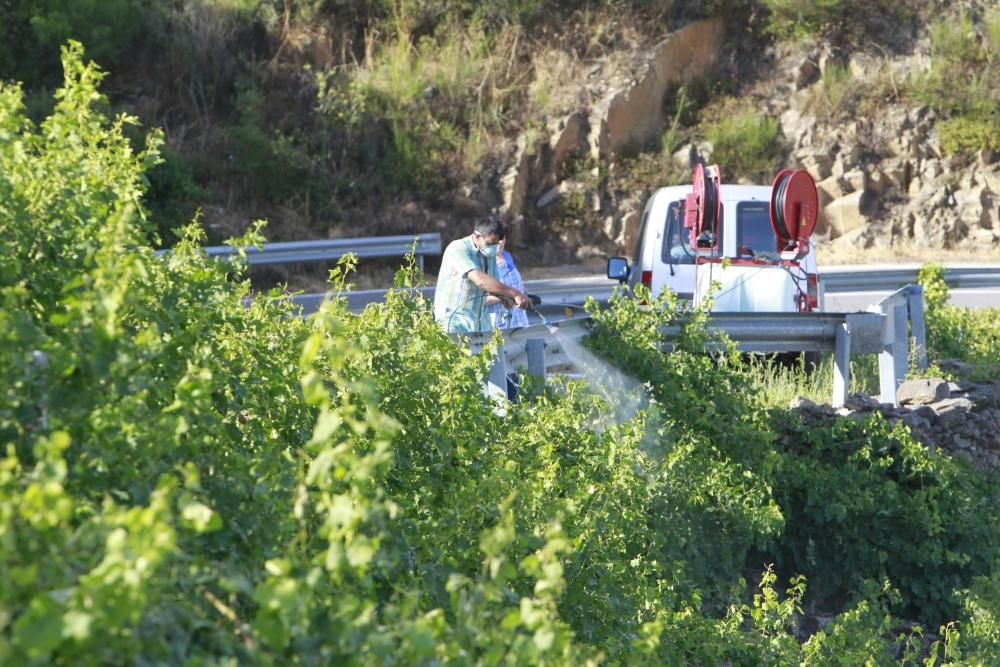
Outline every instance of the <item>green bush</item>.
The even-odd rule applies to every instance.
[[[1000,148],[1000,127],[991,119],[981,119],[962,117],[957,117],[942,121],[938,125],[939,140],[942,150],[947,154],[951,155],[962,154],[969,155],[981,150],[995,150]]]
[[[252,80],[243,80],[238,84],[235,105],[240,120],[226,132],[234,145],[235,172],[245,179],[245,190],[256,200],[282,201],[298,191],[307,191],[312,183],[313,166],[311,157],[293,138],[280,131],[271,128],[264,116],[262,95]]]
[[[997,135],[1000,130],[1000,119],[997,115],[998,87],[1000,80],[1000,52],[997,40],[988,36],[996,30],[998,12],[994,7],[985,17],[987,38],[983,40],[976,39],[977,26],[969,15],[963,13],[938,19],[930,27],[932,63],[929,70],[912,76],[907,82],[906,89],[910,95],[937,110],[943,117],[938,124],[941,148],[948,155],[970,155],[982,149],[995,149],[998,145]]]
[[[776,414],[775,430],[786,434],[779,441],[785,453],[773,479],[774,494],[785,516],[785,528],[773,551],[779,571],[807,575],[811,591],[822,600],[863,597],[869,582],[887,580],[901,593],[893,608],[898,614],[933,624],[955,617],[960,607],[955,594],[976,575],[988,575],[999,550],[989,535],[1000,527],[988,509],[1000,500],[994,482],[945,455],[931,453],[900,427],[893,429],[878,417],[864,421],[835,419],[823,424],[807,424],[793,415]]]
[[[796,36],[816,34],[831,23],[842,18],[849,0],[820,0],[808,3],[796,2],[792,0],[763,0],[763,5],[771,12],[770,29],[775,35],[786,38]]]
[[[1000,308],[969,309],[948,305],[948,291],[943,268],[931,263],[922,266],[917,280],[924,286],[926,310],[927,343],[928,353],[932,359],[957,359],[972,364],[974,376],[988,380],[992,378],[1000,362]]]
[[[731,181],[745,179],[755,183],[770,182],[786,149],[781,140],[779,123],[774,119],[750,110],[738,110],[734,108],[735,100],[723,104],[721,112],[704,120],[700,126],[705,138],[712,146],[712,161],[722,166],[724,180]]]
[[[147,10],[152,12],[158,3],[151,7],[138,0],[11,0],[0,7],[0,79],[16,79],[35,86],[42,81],[53,83],[59,71],[59,47],[70,38],[87,45],[90,55],[106,66],[117,65],[136,43],[142,33]]]
[[[344,127],[343,150],[349,158],[348,168],[368,173],[368,179],[390,191],[413,190],[426,194],[437,191],[463,172],[462,154],[475,151],[472,143],[497,127],[513,87],[507,88],[510,68],[499,52],[510,48],[510,43],[497,43],[491,35],[476,27],[467,30],[443,25],[440,36],[415,39],[409,32],[402,32],[376,50],[372,59],[351,69],[318,75],[320,109],[327,119]],[[514,32],[507,33],[506,39],[513,39]]]
[[[194,218],[197,207],[196,201],[205,195],[205,190],[196,180],[192,167],[181,153],[164,146],[159,150],[162,161],[150,169],[147,173],[149,184],[145,199],[151,218],[155,222],[158,239],[157,244],[163,246],[171,246],[181,238],[181,230]]]
[[[867,0],[818,0],[814,2],[796,2],[792,0],[763,0],[762,4],[766,10],[767,31],[778,39],[783,41],[814,37],[819,35],[843,48],[849,50],[869,48],[873,44],[899,48],[894,39],[899,39],[899,25],[912,22],[933,11],[933,4],[924,0],[884,0],[878,3]]]

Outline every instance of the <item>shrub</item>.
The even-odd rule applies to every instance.
[[[818,0],[817,2],[803,3],[792,0],[764,0],[763,4],[771,12],[770,29],[774,34],[784,37],[815,34],[828,25],[841,17],[847,4],[847,0]]]
[[[792,578],[784,596],[776,590],[778,574],[766,568],[754,595],[737,579],[750,553],[778,540],[785,521],[771,484],[784,460],[728,344],[712,341],[718,355],[706,356],[705,313],[680,313],[668,296],[653,310],[622,299],[596,317],[593,346],[650,384],[634,394],[571,382],[526,391],[521,403],[492,404],[481,392],[497,343],[474,355],[440,330],[419,290],[421,281],[412,259],[385,300],[354,316],[343,297],[332,297],[307,320],[279,293],[250,295],[244,256],[220,263],[203,255],[204,234],[192,224],[167,256],[159,259],[144,242],[143,175],[157,160],[158,132],[136,149],[125,135],[126,115],[109,120],[97,112],[99,73],[74,45],[65,51],[66,83],[53,114],[38,128],[24,118],[19,87],[0,86],[0,230],[9,242],[0,246],[0,534],[0,662],[7,664],[547,664],[789,664],[803,661],[791,628],[803,603],[804,581]],[[915,558],[930,562],[958,534],[969,540],[944,555],[943,575],[951,582],[956,559],[991,549],[996,520],[979,501],[979,478],[966,482],[963,504],[956,508],[944,468],[916,471],[905,440],[901,466],[870,457],[877,469],[923,475],[908,517],[920,521],[939,492],[950,523],[919,524],[930,534],[897,564],[911,589],[918,576],[905,568]],[[880,625],[850,616],[833,642],[857,655]],[[677,352],[662,358],[657,325],[682,326]],[[856,478],[846,489],[878,487],[859,453]],[[353,260],[345,258],[330,277],[339,295]],[[874,431],[866,445],[880,456],[891,447]],[[233,246],[261,243],[258,225]],[[636,398],[638,409],[618,412],[620,398]],[[922,572],[935,591],[939,572]],[[830,441],[830,452],[853,446]],[[989,618],[977,625],[989,637]]]
[[[795,2],[791,0],[762,0],[767,12],[767,31],[782,41],[811,37],[822,34],[825,38],[848,50],[869,48],[872,44],[896,47],[901,25],[933,10],[932,4],[924,0],[891,0],[879,2],[868,0],[820,0],[808,3]]]
[[[969,15],[962,13],[955,17],[945,17],[934,22],[931,27],[931,66],[928,71],[912,76],[905,86],[909,94],[937,110],[943,117],[938,126],[942,151],[952,155],[970,155],[982,149],[992,149],[998,146],[997,135],[1000,130],[1000,119],[997,115],[997,84],[1000,79],[1000,62],[997,58],[997,41],[989,37],[996,22],[996,9],[986,15],[987,38],[981,41],[976,38],[976,26]]]
[[[925,291],[927,340],[928,354],[935,359],[959,359],[972,364],[974,376],[991,379],[996,370],[1000,354],[1000,308],[987,308],[975,310],[948,305],[948,289],[944,277],[944,270],[938,265],[931,263],[921,268],[918,278]]]
[[[721,104],[721,111],[712,117],[704,115],[700,128],[706,139],[712,146],[712,162],[719,164],[723,171],[724,181],[743,179],[753,182],[767,182],[771,180],[785,150],[780,137],[779,125],[776,120],[753,111],[736,109],[734,99]]]
[[[514,27],[493,36],[474,23],[469,29],[444,24],[437,36],[418,37],[401,30],[382,47],[370,43],[371,58],[353,68],[319,75],[320,109],[328,118],[343,123],[345,148],[356,167],[371,172],[373,177],[397,190],[413,189],[426,194],[438,190],[468,169],[479,168],[472,164],[464,164],[454,156],[483,154],[471,142],[487,141],[490,134],[496,131],[514,94],[523,94],[523,88],[511,85],[518,71],[512,66],[519,32]]]
[[[254,198],[275,201],[285,199],[297,191],[308,191],[312,183],[313,166],[311,157],[293,138],[278,130],[273,130],[265,120],[261,93],[253,81],[244,79],[238,84],[235,106],[239,116],[239,122],[228,129],[227,133],[234,144],[235,171],[246,179],[246,191]]]
[[[52,83],[59,70],[58,63],[59,47],[70,38],[86,44],[94,58],[106,66],[118,64],[140,36],[146,16],[145,4],[135,0],[13,0],[0,7],[2,45],[0,49],[0,78],[15,78],[37,85],[39,80]]]
[[[951,155],[962,154],[969,155],[981,150],[994,150],[1000,147],[1000,137],[997,124],[989,119],[979,119],[963,117],[958,117],[945,120],[938,124],[939,139],[942,150],[947,154]]]
[[[988,476],[980,475],[947,456],[931,452],[913,440],[902,426],[894,429],[877,417],[864,421],[835,419],[821,424],[805,424],[795,415],[776,413],[775,431],[787,434],[778,441],[785,453],[773,479],[774,494],[786,518],[785,530],[775,543],[774,557],[780,572],[801,573],[809,579],[811,592],[821,600],[863,598],[868,582],[887,580],[901,593],[892,609],[908,617],[935,624],[958,613],[959,605],[954,593],[975,576],[989,573],[998,548],[987,536],[998,528],[995,517],[986,518],[985,509],[998,501],[997,491]]]
[[[192,167],[181,153],[164,146],[160,152],[162,161],[147,172],[149,185],[145,200],[150,212],[151,219],[155,222],[158,238],[157,245],[170,246],[180,239],[182,230],[194,217],[197,206],[195,202],[205,194],[205,189],[197,183]]]

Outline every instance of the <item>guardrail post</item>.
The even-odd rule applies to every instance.
[[[917,367],[923,369],[928,369],[928,361],[926,345],[926,331],[924,313],[924,291],[922,285],[916,284],[908,286],[907,297],[907,305],[909,313],[910,333],[914,340]]]
[[[495,356],[493,365],[491,367],[487,379],[485,394],[487,398],[502,401],[507,399],[507,375],[504,345],[500,345]]]
[[[909,333],[907,325],[907,305],[892,299],[882,304],[882,310],[886,315],[882,339],[883,349],[879,356],[880,394],[880,402],[897,406],[896,391],[907,371]]]
[[[538,377],[544,382],[546,375],[544,340],[539,338],[527,339],[525,346],[526,350],[529,373]]]
[[[840,407],[844,405],[847,399],[849,389],[850,375],[851,333],[849,322],[845,322],[838,325],[836,329],[835,343],[834,369],[832,407]]]

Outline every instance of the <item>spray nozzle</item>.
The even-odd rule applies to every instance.
[[[541,299],[538,295],[528,294],[527,295],[535,307],[535,312],[540,318],[542,323],[548,330],[551,335],[555,335],[558,332],[559,324],[550,322],[547,318],[538,311],[537,308],[541,303]]]

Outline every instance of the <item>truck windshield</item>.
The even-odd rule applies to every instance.
[[[665,226],[664,241],[662,246],[661,261],[667,264],[694,264],[696,252],[690,247],[688,233],[684,228],[684,210],[685,204],[684,200],[678,200],[669,204]],[[723,234],[720,225],[719,236],[719,246],[721,247]],[[723,219],[724,219],[724,211],[720,211]]]
[[[769,206],[768,202],[740,202],[737,207],[737,248],[736,257],[741,258],[756,258],[772,260],[778,257],[776,249],[776,238],[770,220]]]

